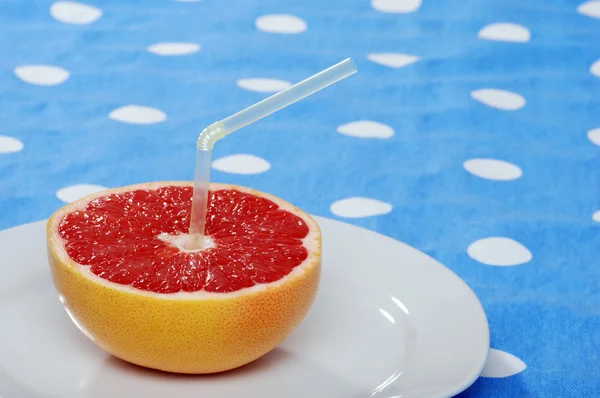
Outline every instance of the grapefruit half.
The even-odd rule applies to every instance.
[[[52,278],[60,298],[73,321],[92,341],[113,355],[134,364],[171,372],[200,374],[224,371],[244,365],[260,357],[280,344],[302,321],[315,298],[320,278],[321,256],[321,232],[316,222],[302,211],[284,200],[249,188],[211,183],[209,198],[204,250],[196,251],[185,250],[193,191],[191,182],[160,182],[136,185],[102,191],[73,202],[54,213],[47,223],[48,255]]]

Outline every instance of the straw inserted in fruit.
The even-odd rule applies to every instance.
[[[296,84],[207,127],[199,136],[197,143],[197,152],[189,236],[189,242],[186,249],[193,250],[201,249],[204,245],[204,231],[206,218],[212,150],[215,143],[222,138],[231,133],[279,110],[349,76],[357,72],[357,68],[351,57],[347,59],[316,74]]]

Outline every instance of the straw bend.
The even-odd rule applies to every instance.
[[[199,136],[197,142],[197,149],[205,151],[212,151],[214,144],[228,134],[223,123],[220,121],[218,121],[205,128]]]

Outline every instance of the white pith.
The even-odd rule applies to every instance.
[[[196,249],[188,249],[191,235],[189,234],[171,235],[167,233],[160,233],[157,238],[172,245],[172,246],[176,247],[181,251],[186,253],[199,252],[213,248],[216,246],[214,240],[209,236],[204,236],[203,241],[202,248]]]
[[[290,212],[302,218],[309,228],[309,233],[303,240],[303,245],[308,251],[308,258],[297,266],[287,275],[277,281],[266,284],[259,284],[232,292],[226,293],[209,292],[202,290],[194,292],[160,293],[138,289],[128,285],[123,285],[106,280],[92,273],[89,266],[79,264],[69,257],[65,249],[63,240],[58,233],[59,224],[66,215],[77,210],[83,210],[90,201],[110,194],[121,193],[139,189],[154,190],[164,187],[173,186],[192,186],[192,182],[166,181],[140,184],[102,191],[82,198],[58,210],[52,218],[49,226],[56,253],[62,263],[66,264],[76,271],[82,273],[85,277],[110,288],[126,291],[131,293],[167,299],[202,299],[206,298],[215,299],[221,298],[225,299],[258,292],[279,286],[304,274],[306,270],[315,266],[320,261],[321,249],[321,233],[318,225],[313,219],[291,204],[275,196],[248,188],[233,185],[213,183],[209,184],[211,190],[232,189],[266,198],[274,202],[282,209]]]

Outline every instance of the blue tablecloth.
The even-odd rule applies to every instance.
[[[174,1],[92,0],[86,3],[4,0],[0,7],[0,229],[46,218],[61,205],[93,190],[147,181],[192,179],[195,139],[203,127],[349,56],[356,60],[360,73],[221,141],[215,151],[214,180],[251,186],[280,196],[313,213],[341,219],[395,237],[431,255],[461,276],[478,294],[490,319],[492,352],[483,376],[462,397],[600,397],[600,1],[490,0],[287,0]]]

